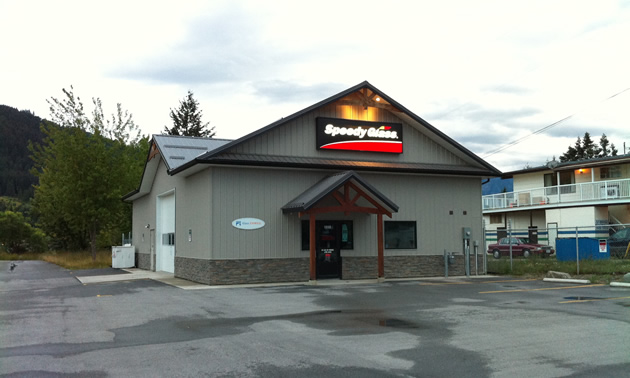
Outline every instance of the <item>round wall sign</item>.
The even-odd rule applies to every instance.
[[[244,230],[253,230],[258,229],[264,227],[265,223],[264,221],[256,218],[241,218],[234,220],[232,223],[233,227]]]

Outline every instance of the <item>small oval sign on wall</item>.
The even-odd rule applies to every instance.
[[[253,230],[258,229],[264,227],[265,223],[263,220],[255,218],[241,218],[234,220],[232,223],[233,227],[240,229],[247,230]]]

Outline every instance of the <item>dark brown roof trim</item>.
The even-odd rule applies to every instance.
[[[406,163],[379,162],[369,161],[353,161],[337,159],[328,159],[304,157],[261,155],[235,154],[224,154],[216,157],[209,158],[199,163],[208,164],[243,166],[268,167],[293,168],[324,169],[347,170],[356,170],[376,172],[388,172],[434,174],[438,174],[476,176],[482,177],[495,176],[494,172],[478,168],[440,164]]]

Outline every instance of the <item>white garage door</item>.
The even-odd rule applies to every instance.
[[[157,226],[156,271],[162,271],[174,273],[175,243],[175,193],[173,192],[157,197]]]

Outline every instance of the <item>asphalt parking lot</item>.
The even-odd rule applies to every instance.
[[[73,272],[45,262],[20,262],[12,273],[7,262],[0,262],[0,375],[11,377],[117,377],[202,377],[500,377],[627,376],[630,369],[630,290],[601,285],[562,284],[503,277],[433,279],[368,283],[304,285],[186,290],[149,279],[83,284],[75,277],[122,273],[113,269]]]

